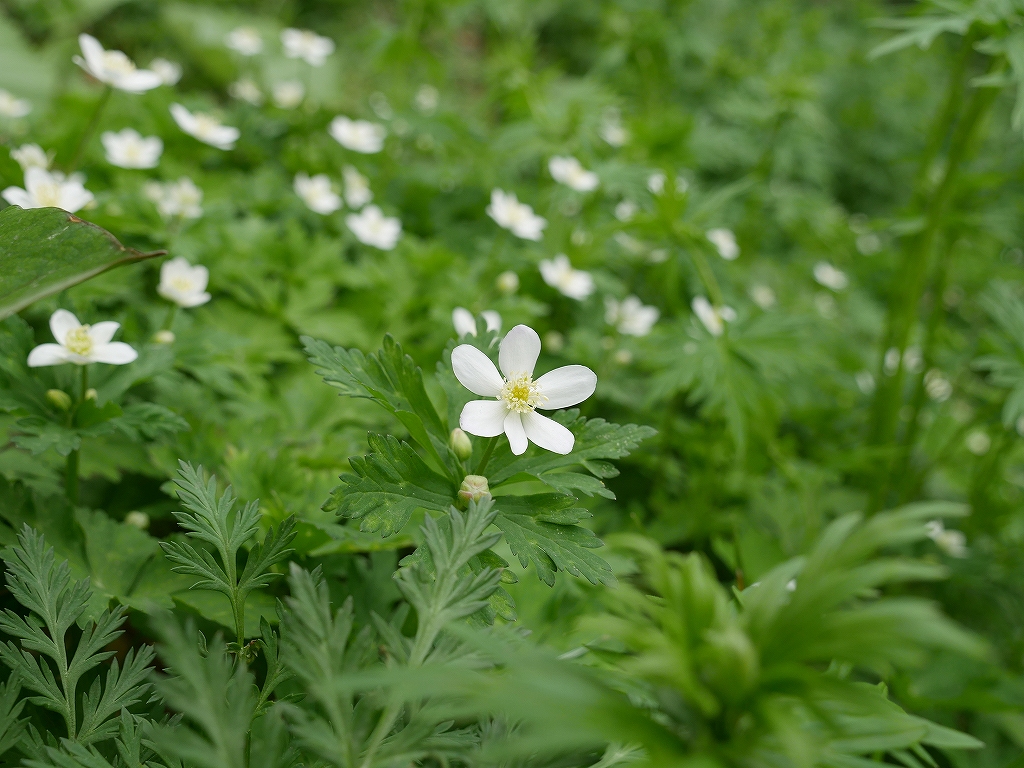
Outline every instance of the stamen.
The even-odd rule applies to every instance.
[[[526,413],[534,410],[548,399],[542,394],[538,385],[534,382],[529,374],[521,374],[506,380],[498,396],[509,410],[520,413]]]

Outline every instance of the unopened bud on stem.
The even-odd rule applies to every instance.
[[[464,479],[459,490],[458,494],[461,499],[467,502],[471,500],[478,501],[490,497],[488,481],[486,477],[478,475],[467,475]]]
[[[85,399],[88,400],[96,401],[98,397],[98,391],[94,388],[88,388],[85,393]]]
[[[467,460],[472,454],[472,444],[468,435],[460,428],[456,428],[451,431],[449,444],[457,457],[462,461]]]
[[[46,393],[46,397],[49,402],[62,411],[68,411],[72,405],[72,399],[67,393],[59,389],[49,389]]]

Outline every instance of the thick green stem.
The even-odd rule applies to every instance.
[[[71,162],[67,169],[68,174],[73,173],[79,166],[84,155],[85,150],[89,141],[96,131],[100,118],[109,100],[112,93],[112,89],[108,84],[105,88],[89,120],[80,137]]]
[[[488,442],[483,454],[474,472],[477,475],[482,475],[496,447],[498,439],[497,437],[488,438]]]

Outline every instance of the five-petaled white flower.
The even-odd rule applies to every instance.
[[[318,67],[324,64],[327,57],[335,51],[335,42],[329,38],[318,35],[311,31],[288,28],[281,31],[281,39],[286,57],[302,59],[311,66]]]
[[[707,239],[715,246],[721,258],[730,261],[735,260],[741,253],[734,234],[731,230],[723,228],[710,229],[706,234]]]
[[[568,257],[564,254],[557,254],[553,259],[540,261],[539,268],[543,280],[549,285],[568,297],[582,301],[593,293],[595,286],[592,276],[588,272],[574,269]]]
[[[28,100],[18,98],[5,89],[0,89],[0,117],[15,119],[27,116],[31,112],[32,106]]]
[[[204,143],[222,150],[231,150],[241,134],[238,128],[224,125],[216,118],[204,113],[193,113],[180,104],[174,103],[170,107],[171,114],[178,126],[186,133]]]
[[[163,141],[158,137],[144,137],[132,128],[126,128],[119,132],[106,131],[102,134],[101,140],[105,149],[107,161],[113,165],[128,169],[145,169],[157,167],[163,148]]]
[[[507,193],[500,189],[493,189],[491,196],[491,203],[486,209],[486,213],[500,226],[510,231],[518,237],[533,241],[541,240],[543,231],[547,225],[546,219],[534,213],[532,207],[527,204],[519,202],[517,196],[513,193]]]
[[[525,452],[530,441],[543,448],[559,454],[568,454],[574,446],[574,435],[566,427],[538,413],[536,409],[555,410],[573,406],[588,398],[596,390],[597,376],[593,371],[583,365],[571,365],[556,369],[534,380],[533,373],[541,348],[540,338],[534,330],[524,325],[516,325],[502,340],[499,349],[500,372],[483,352],[468,344],[457,346],[452,353],[453,370],[460,383],[476,395],[493,399],[472,401],[466,404],[460,418],[460,427],[468,433],[483,437],[494,437],[504,432],[508,438],[512,454],[519,455]]]
[[[274,104],[279,108],[288,110],[293,109],[300,105],[305,95],[305,88],[301,82],[292,80],[277,83],[272,86],[272,96]]]
[[[847,275],[843,272],[827,262],[818,262],[813,269],[813,274],[816,281],[823,286],[835,291],[843,291],[848,285],[849,281]]]
[[[148,182],[144,187],[144,192],[147,198],[154,202],[159,213],[166,218],[177,216],[188,219],[199,218],[203,212],[202,206],[203,192],[187,177],[182,177],[176,182],[171,182],[164,184],[157,182]]]
[[[724,331],[724,323],[736,320],[736,312],[729,306],[714,307],[704,296],[697,296],[691,301],[691,306],[695,314],[712,336],[719,337]]]
[[[25,188],[9,187],[2,192],[2,196],[9,203],[26,209],[52,207],[60,208],[70,213],[75,213],[94,200],[93,194],[84,188],[83,183],[84,177],[80,174],[73,174],[70,178],[59,172],[50,172],[40,167],[31,167],[25,173]]]
[[[184,308],[199,306],[209,301],[211,296],[206,290],[209,278],[209,273],[206,267],[200,265],[192,266],[186,258],[180,256],[162,263],[160,274],[160,280],[157,291],[160,296]]]
[[[344,116],[336,116],[329,125],[329,133],[339,144],[348,149],[365,154],[373,154],[381,151],[388,132],[383,125],[363,120],[352,120]]]
[[[619,332],[623,334],[641,337],[647,335],[660,316],[660,312],[656,307],[644,305],[637,296],[629,296],[620,302],[611,297],[605,299],[605,314],[606,322],[616,327]]]
[[[323,173],[311,177],[304,172],[299,172],[294,178],[294,189],[296,193],[312,211],[323,215],[327,215],[336,211],[342,207],[341,197],[334,191],[329,177]]]
[[[90,325],[82,325],[75,315],[65,309],[59,309],[51,316],[49,324],[52,334],[58,343],[46,343],[33,348],[26,361],[29,367],[41,367],[71,363],[82,365],[98,362],[117,365],[130,363],[138,357],[137,352],[127,343],[110,341],[120,326],[118,322],[106,321]]]
[[[575,157],[567,156],[556,156],[549,159],[549,170],[553,179],[558,182],[580,192],[588,192],[596,189],[599,184],[599,178],[595,172],[586,170]]]
[[[468,309],[461,307],[456,307],[452,313],[452,321],[458,338],[468,335],[475,336],[477,332],[476,319]],[[502,320],[500,314],[493,310],[485,310],[479,314],[484,318],[487,330],[496,332],[500,331]]]
[[[171,86],[176,84],[180,81],[182,74],[182,68],[180,64],[163,58],[156,58],[150,62],[149,69],[157,74],[164,85]]]
[[[73,61],[95,79],[114,88],[132,93],[141,93],[160,86],[163,82],[159,74],[151,70],[139,69],[126,54],[117,50],[105,50],[96,38],[84,33],[78,37],[83,57],[75,56]]]
[[[345,200],[351,208],[358,209],[372,201],[373,196],[368,179],[355,168],[349,165],[343,169],[344,191]]]
[[[37,144],[26,144],[10,151],[10,155],[21,167],[24,173],[31,168],[40,168],[45,170],[49,168],[51,160],[50,156]]]
[[[254,56],[262,52],[263,48],[263,40],[258,30],[250,26],[240,26],[230,31],[225,38],[225,45],[229,48],[244,56]]]
[[[394,248],[401,234],[401,221],[397,218],[384,216],[380,208],[374,205],[368,205],[359,214],[349,214],[345,220],[347,225],[360,242],[384,250],[390,250]]]
[[[961,558],[967,557],[966,538],[962,531],[945,529],[943,522],[939,520],[934,520],[926,523],[927,536],[932,539],[938,547],[952,557]]]

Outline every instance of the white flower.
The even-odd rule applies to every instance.
[[[531,206],[524,203],[520,203],[514,193],[506,193],[499,189],[493,189],[491,196],[491,202],[485,212],[498,224],[520,238],[535,241],[541,240],[543,231],[547,224],[546,219],[535,214]]]
[[[139,69],[123,52],[115,50],[104,50],[98,40],[87,34],[80,34],[78,40],[84,57],[74,56],[73,61],[95,79],[117,89],[132,93],[141,93],[160,86],[163,82],[159,74],[149,70]]]
[[[496,287],[503,293],[509,294],[514,293],[518,290],[520,282],[517,274],[510,270],[500,273],[496,279]]]
[[[438,89],[428,83],[420,86],[416,93],[414,101],[416,108],[421,112],[427,114],[431,113],[437,108],[439,100],[439,94]]]
[[[722,228],[718,228],[707,231],[706,235],[707,239],[714,245],[723,259],[730,261],[734,260],[739,256],[740,252],[734,233],[731,230]]]
[[[606,114],[600,129],[600,135],[608,144],[614,147],[620,147],[627,143],[630,137],[628,130],[622,126],[618,112],[615,109]]]
[[[556,156],[549,159],[549,170],[553,179],[558,182],[580,192],[588,192],[596,189],[599,184],[599,178],[595,172],[586,170],[575,157],[567,156]]]
[[[861,392],[868,395],[874,392],[876,387],[874,376],[870,371],[863,370],[856,373],[854,378],[857,385]]]
[[[186,258],[180,256],[163,263],[160,272],[160,280],[157,291],[160,296],[184,308],[199,306],[209,301],[212,297],[206,290],[209,278],[209,273],[206,267],[200,265],[192,266]]]
[[[203,192],[187,177],[183,177],[176,182],[161,184],[157,182],[148,182],[143,189],[147,197],[156,204],[159,213],[166,218],[177,216],[188,219],[198,218],[204,213],[201,205],[203,198]]]
[[[557,254],[553,259],[540,261],[539,268],[543,280],[550,286],[556,289],[566,296],[581,301],[586,299],[595,289],[593,278],[588,272],[574,269],[565,254]]]
[[[635,296],[630,296],[620,302],[611,297],[605,297],[605,318],[607,323],[616,327],[619,332],[623,334],[641,337],[647,335],[660,316],[660,312],[656,307],[643,305],[639,298]]]
[[[305,95],[305,88],[301,82],[292,80],[276,83],[272,88],[272,97],[275,105],[282,109],[293,109],[300,105]]]
[[[5,89],[0,89],[0,117],[9,118],[14,119],[24,117],[31,112],[32,106],[28,100],[18,98]]]
[[[281,39],[286,57],[302,59],[311,66],[318,67],[323,65],[327,57],[335,51],[335,42],[329,38],[318,35],[311,31],[288,28],[281,31]]]
[[[250,78],[245,77],[238,80],[230,84],[228,88],[228,93],[234,98],[246,102],[255,106],[261,106],[264,100],[264,96],[258,85]]]
[[[229,150],[233,148],[240,135],[240,131],[234,127],[222,125],[218,119],[204,113],[193,113],[180,104],[174,103],[170,106],[170,111],[175,121],[183,131],[202,142],[223,150]]]
[[[25,188],[9,187],[2,192],[2,196],[9,203],[26,209],[52,207],[60,208],[73,214],[94,200],[93,194],[84,188],[82,174],[73,174],[70,178],[59,172],[50,172],[40,167],[31,167],[25,173]]]
[[[339,144],[348,149],[365,154],[373,154],[382,150],[387,131],[383,125],[363,120],[352,120],[344,116],[336,116],[329,126],[329,133]]]
[[[943,402],[949,398],[953,392],[953,387],[949,380],[944,376],[940,370],[933,368],[926,373],[924,377],[924,384],[927,395],[932,399],[938,402]]]
[[[40,168],[45,170],[49,168],[51,159],[45,151],[37,144],[26,144],[10,151],[10,155],[21,167],[24,173],[31,168]]]
[[[145,169],[157,167],[163,148],[163,141],[158,137],[144,137],[132,128],[126,128],[118,133],[107,131],[102,134],[101,140],[105,149],[107,161],[113,165],[128,169]]]
[[[970,452],[977,456],[981,456],[987,453],[991,446],[991,438],[985,431],[978,429],[969,433],[965,440],[965,445]]]
[[[736,317],[735,311],[731,307],[725,306],[716,308],[703,296],[696,296],[691,303],[692,310],[711,335],[717,337],[721,336],[724,331],[724,323],[733,321]]]
[[[373,195],[370,189],[368,179],[355,168],[349,165],[344,167],[343,171],[344,191],[344,197],[349,206],[355,209],[361,208],[373,200]]]
[[[362,243],[376,247],[383,250],[390,250],[394,248],[401,234],[401,223],[399,219],[391,217],[385,217],[380,208],[374,205],[368,205],[360,213],[346,215],[346,223],[349,228]]]
[[[597,378],[593,371],[583,365],[571,365],[556,369],[534,380],[534,368],[541,349],[541,340],[534,330],[524,325],[516,325],[502,340],[499,349],[499,371],[485,354],[471,345],[460,345],[452,351],[453,370],[460,383],[476,395],[494,399],[472,401],[466,404],[460,418],[460,427],[468,433],[483,437],[494,437],[504,432],[508,438],[512,453],[519,456],[525,452],[530,441],[543,448],[559,454],[569,454],[574,446],[574,434],[564,426],[536,412],[537,408],[552,410],[570,407],[588,398],[596,390]]]
[[[156,58],[149,64],[149,69],[157,74],[164,85],[171,86],[176,84],[180,81],[182,74],[182,68],[180,64],[163,58]]]
[[[767,310],[774,306],[776,299],[775,293],[769,286],[762,284],[754,284],[749,290],[749,294],[752,300],[763,310]]]
[[[319,214],[327,215],[336,211],[342,207],[342,201],[340,197],[332,188],[330,178],[323,173],[312,177],[301,171],[294,178],[294,190],[310,209]]]
[[[827,262],[818,262],[813,269],[813,274],[816,281],[823,286],[834,291],[842,291],[848,286],[849,280],[845,273],[835,267]]]
[[[614,214],[617,219],[624,222],[628,222],[634,217],[639,207],[633,202],[629,200],[621,200],[616,206],[614,210]]]
[[[963,558],[967,556],[966,538],[962,531],[954,530],[946,530],[941,520],[934,520],[926,523],[927,536],[935,542],[937,546],[949,555],[956,558]]]
[[[30,353],[27,360],[28,367],[40,367],[71,363],[82,365],[93,363],[124,364],[134,361],[139,355],[128,343],[110,341],[120,326],[118,322],[106,321],[90,325],[82,325],[74,314],[66,310],[60,309],[53,313],[49,323],[52,334],[58,343],[48,343],[37,346]]]
[[[258,30],[250,26],[242,26],[234,29],[228,33],[225,39],[225,45],[229,48],[244,56],[254,56],[262,52],[263,48],[263,40]]]
[[[469,310],[462,307],[456,307],[452,313],[453,326],[459,338],[468,335],[476,336],[476,320],[474,316]],[[499,313],[493,310],[486,310],[480,313],[485,321],[487,330],[496,332],[500,331],[502,321]]]
[[[653,194],[658,195],[662,194],[666,180],[666,175],[660,171],[652,173],[648,176],[647,185],[649,191]]]

